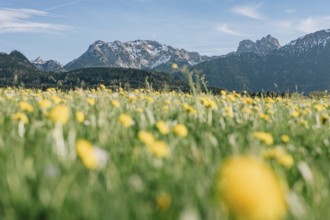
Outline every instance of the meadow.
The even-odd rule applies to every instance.
[[[301,96],[286,98],[250,97],[246,94],[220,92],[214,95],[203,93],[158,92],[145,89],[126,91],[120,89],[112,91],[101,85],[98,89],[69,91],[65,92],[52,89],[46,91],[10,88],[0,88],[0,219],[177,219],[181,220],[218,219],[257,219],[261,220],[294,219],[328,219],[330,200],[330,140],[329,129],[330,97],[310,98]]]

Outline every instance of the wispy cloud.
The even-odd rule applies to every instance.
[[[296,13],[296,9],[286,9],[285,12],[289,14],[293,14]]]
[[[50,11],[61,8],[75,4],[85,1],[87,0],[73,0],[75,1],[70,1],[65,3],[54,6],[45,10],[46,11]]]
[[[37,16],[48,16],[48,12],[31,9],[20,9],[4,8],[0,8],[0,34],[6,33],[25,32],[31,32],[35,33],[40,32],[55,32],[67,30],[72,27],[66,25],[49,23],[35,22],[31,20],[32,17]]]
[[[263,20],[264,18],[260,13],[258,10],[262,5],[262,3],[260,3],[258,4],[241,6],[236,6],[230,10],[232,11],[232,12],[242,16],[248,17],[254,19]]]
[[[246,34],[236,31],[230,28],[228,24],[221,24],[219,25],[215,28],[215,29],[220,32],[231,35],[238,36],[246,36]]]
[[[297,31],[303,33],[311,33],[319,30],[326,29],[330,28],[330,16],[318,17],[311,17],[313,16],[298,20],[289,20],[277,22],[275,25],[278,31],[278,32]]]

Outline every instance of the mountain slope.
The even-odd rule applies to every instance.
[[[31,62],[34,66],[38,68],[39,70],[47,72],[65,72],[65,70],[61,64],[57,61],[53,60],[44,61],[41,57],[39,57]]]
[[[9,54],[4,53],[0,53],[0,86],[16,85],[17,84],[32,82],[37,84],[40,83],[41,71],[40,71],[29,62],[29,61],[24,55],[17,51],[13,51]]]
[[[88,67],[117,67],[141,69],[156,69],[168,72],[173,72],[170,67],[172,63],[176,63],[179,65],[186,65],[191,66],[212,59],[209,57],[200,55],[196,52],[189,52],[183,49],[179,49],[152,41],[137,40],[124,43],[117,41],[108,43],[101,41],[97,41],[89,46],[88,50],[83,55],[67,64],[64,68],[67,70],[71,70]]]
[[[330,30],[322,30],[302,37],[278,49],[273,50],[267,54],[249,53],[233,53],[223,57],[196,65],[194,68],[202,70],[205,74],[208,85],[232,90],[265,91],[297,91],[308,92],[316,90],[323,90],[330,89]]]

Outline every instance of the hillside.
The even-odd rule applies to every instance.
[[[266,54],[251,53],[232,53],[216,59],[196,65],[193,69],[200,70],[204,73],[209,86],[213,86],[226,89],[239,91],[246,90],[253,92],[262,91],[297,91],[306,93],[317,90],[330,90],[330,31],[325,30],[313,33],[300,38],[278,49],[274,49]]]

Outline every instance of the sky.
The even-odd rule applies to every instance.
[[[282,46],[297,38],[316,31],[330,28],[329,0],[239,0],[0,0],[0,52],[10,53],[13,49],[22,52],[28,59],[33,60],[40,56],[45,60],[53,59],[65,64],[77,58],[87,50],[89,45],[98,40],[109,42],[117,40],[124,42],[140,39],[145,40],[154,40],[164,44],[200,53],[204,55],[223,55],[236,50],[240,41],[246,39],[257,40],[269,34],[278,39]]]

